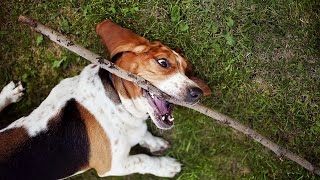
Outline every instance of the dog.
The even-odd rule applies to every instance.
[[[147,129],[146,119],[150,116],[153,123],[160,129],[171,129],[174,125],[173,111],[174,105],[141,88],[132,82],[127,81],[109,73],[98,65],[90,64],[83,69],[80,75],[62,80],[59,84],[54,87],[46,99],[29,115],[15,121],[0,131],[0,179],[59,179],[69,177],[94,168],[100,177],[111,176],[121,176],[136,173],[143,174],[147,173],[162,177],[173,177],[181,171],[181,165],[177,160],[165,156],[159,157],[143,154],[129,155],[130,149],[137,144],[148,149],[152,153],[162,152],[169,147],[169,143],[162,138],[153,136]],[[197,103],[201,96],[210,94],[211,90],[204,82],[193,75],[191,64],[182,56],[181,52],[175,51],[157,41],[151,42],[108,20],[104,20],[96,26],[96,31],[107,49],[113,62],[118,66],[132,73],[142,77],[164,92],[180,100],[190,103]],[[20,83],[16,84],[12,82],[2,89],[0,96],[0,110],[10,104],[18,101],[23,95],[23,87]]]

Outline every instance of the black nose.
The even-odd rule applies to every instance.
[[[203,91],[200,88],[196,87],[192,87],[188,89],[187,100],[186,98],[187,102],[189,102],[194,103],[198,101],[201,97],[203,95]]]

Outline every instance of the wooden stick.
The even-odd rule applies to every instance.
[[[135,83],[141,87],[153,93],[159,97],[163,98],[172,103],[176,104],[193,109],[210,117],[216,120],[221,123],[229,126],[245,134],[252,139],[260,143],[271,150],[281,158],[285,157],[297,163],[311,172],[320,175],[320,170],[319,168],[303,158],[300,157],[292,152],[288,150],[283,148],[250,128],[223,114],[204,106],[200,104],[193,105],[178,100],[161,91],[146,80],[122,69],[111,62],[94,53],[75,43],[69,40],[68,38],[54,30],[44,25],[29,17],[22,15],[18,17],[20,22],[29,26],[34,30],[46,36],[51,40],[75,53],[88,60],[92,63],[97,64],[102,68],[126,80],[131,81]]]

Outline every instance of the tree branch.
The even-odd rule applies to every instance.
[[[122,69],[111,62],[94,53],[75,43],[69,40],[68,38],[54,30],[44,25],[29,17],[22,15],[18,17],[20,22],[29,26],[34,30],[46,36],[51,40],[73,52],[88,60],[92,63],[97,64],[102,68],[126,80],[131,81],[135,83],[141,87],[153,93],[159,97],[163,98],[172,103],[182,106],[190,108],[208,116],[216,120],[221,123],[231,127],[245,134],[252,139],[260,143],[271,150],[281,158],[285,157],[297,163],[311,172],[320,175],[320,170],[319,168],[303,158],[300,157],[292,152],[288,150],[283,148],[250,128],[223,114],[204,106],[200,104],[192,105],[178,100],[161,91],[146,80]]]

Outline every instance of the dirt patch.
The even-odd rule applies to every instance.
[[[262,75],[256,75],[253,79],[252,81],[257,85],[257,87],[256,91],[260,92],[258,93],[262,93],[269,92],[272,88],[273,90],[272,84],[269,83],[265,81],[265,79],[260,76]]]

